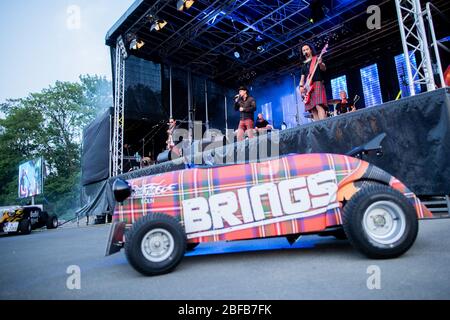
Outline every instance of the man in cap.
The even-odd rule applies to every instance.
[[[247,132],[248,137],[251,138],[253,137],[254,120],[254,113],[256,110],[256,103],[255,99],[248,94],[248,89],[242,85],[239,89],[239,94],[235,96],[235,111],[240,110],[240,120],[237,135],[237,140],[242,141],[244,137],[245,132]]]

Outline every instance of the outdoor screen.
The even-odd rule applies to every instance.
[[[19,198],[25,198],[35,196],[41,194],[43,189],[43,161],[42,157],[40,158],[34,159],[24,163],[19,166],[19,177],[18,190]]]

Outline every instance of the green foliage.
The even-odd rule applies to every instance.
[[[18,166],[21,162],[42,156],[46,161],[47,176],[44,185],[45,200],[49,210],[57,214],[61,214],[79,207],[81,170],[80,161],[81,149],[82,129],[95,118],[97,114],[112,106],[112,92],[111,83],[103,77],[85,75],[80,77],[80,83],[62,82],[58,81],[52,86],[37,93],[33,93],[23,99],[8,100],[0,105],[0,109],[5,115],[4,119],[0,119],[0,181],[0,205],[6,205],[18,203],[17,195],[18,183]]]

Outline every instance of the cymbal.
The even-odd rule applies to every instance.
[[[327,103],[328,105],[332,105],[340,103],[342,101],[339,99],[330,99],[332,100],[328,100]]]

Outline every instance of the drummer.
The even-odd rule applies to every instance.
[[[335,106],[335,113],[340,114],[344,114],[344,113],[356,111],[356,109],[354,103],[348,99],[346,91],[342,90],[339,95],[340,95],[340,100]]]

